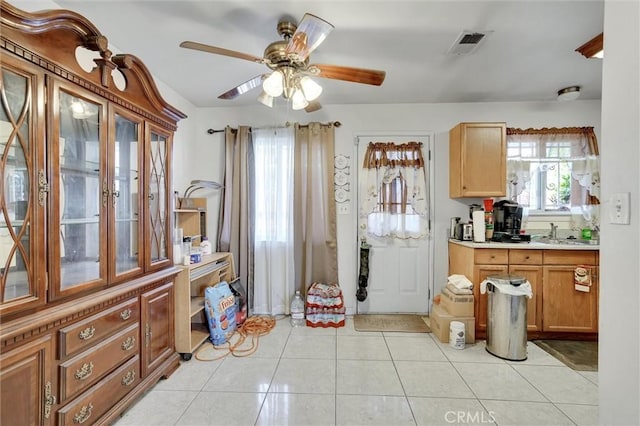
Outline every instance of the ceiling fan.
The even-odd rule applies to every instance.
[[[293,109],[304,109],[309,112],[319,109],[320,105],[316,100],[322,90],[321,86],[314,82],[310,77],[318,77],[379,86],[383,83],[386,74],[385,71],[323,64],[309,64],[309,56],[324,40],[334,28],[332,24],[310,13],[306,13],[299,25],[286,21],[280,21],[277,25],[277,32],[284,39],[270,43],[264,51],[263,58],[235,51],[191,41],[185,41],[180,44],[181,47],[250,61],[266,65],[273,72],[258,75],[222,94],[217,98],[224,99],[233,99],[261,85],[264,89],[258,100],[268,106],[273,106],[273,99],[282,95],[286,100],[291,99]]]

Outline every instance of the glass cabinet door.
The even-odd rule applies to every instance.
[[[171,150],[170,144],[171,142],[170,135],[160,131],[150,125],[147,153],[147,192],[147,217],[149,222],[148,251],[147,255],[149,268],[154,269],[170,264],[169,259],[170,228],[169,199],[168,195],[170,182],[168,173],[169,167],[169,154]]]
[[[43,76],[37,71],[16,67],[10,57],[4,58],[0,68],[0,243],[0,313],[6,313],[44,303],[44,242],[33,237],[44,229],[44,209],[46,201],[46,183],[43,165],[44,133],[41,125],[37,126],[37,110],[43,106]],[[37,195],[38,188],[37,174],[41,175],[43,192],[39,203]]]
[[[110,238],[111,256],[116,260],[112,264],[111,277],[111,282],[142,272],[144,258],[141,252],[145,246],[140,244],[143,239],[142,232],[143,228],[140,222],[140,211],[142,192],[141,181],[141,173],[143,124],[140,119],[125,112],[117,110],[111,115],[110,138],[114,142],[109,144],[109,156],[111,163],[109,169],[113,171],[111,195],[113,210],[113,220],[109,223],[114,232],[109,232]]]
[[[105,104],[100,100],[73,92],[56,80],[53,85],[53,129],[49,147],[52,172],[52,195],[56,201],[52,205],[50,221],[50,238],[53,243],[50,264],[53,297],[64,295],[106,284],[107,280],[107,263],[106,248],[107,222],[106,217],[109,203],[110,187],[107,179],[106,148]]]

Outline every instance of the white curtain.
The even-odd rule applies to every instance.
[[[253,129],[253,136],[255,167],[255,228],[254,267],[254,314],[278,315],[289,313],[288,302],[295,289],[293,198],[294,148],[294,128],[272,128],[270,129]]]
[[[572,169],[572,177],[578,181],[580,185],[589,191],[590,195],[600,198],[600,172],[599,157],[594,155],[589,155],[584,158],[574,161]]]
[[[508,198],[512,200],[516,200],[518,195],[522,193],[527,186],[537,169],[531,167],[531,162],[518,157],[519,158],[507,158],[507,170]]]
[[[384,143],[370,143],[365,155],[361,193],[363,194],[360,215],[367,218],[367,232],[378,237],[389,237],[402,239],[415,238],[423,238],[428,235],[428,208],[427,181],[423,157],[421,151],[422,147],[420,143],[411,142],[406,144]]]
[[[508,194],[509,198],[514,200],[526,189],[534,174],[545,168],[545,161],[555,162],[560,161],[571,163],[572,171],[572,178],[576,180],[580,186],[589,191],[589,195],[598,198],[600,191],[599,160],[597,142],[593,128],[572,127],[572,128],[517,129],[507,128],[507,174]]]

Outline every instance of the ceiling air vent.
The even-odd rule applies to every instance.
[[[473,53],[492,31],[484,31],[480,32],[472,31],[463,31],[457,38],[456,40],[450,48],[447,53],[451,55],[467,55]]]

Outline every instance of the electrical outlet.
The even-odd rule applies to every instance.
[[[337,214],[349,214],[350,212],[350,207],[349,203],[345,202],[343,203],[338,203],[337,206]]]
[[[624,193],[615,193],[611,195],[609,206],[609,222],[612,224],[630,224],[630,195],[629,191]]]

